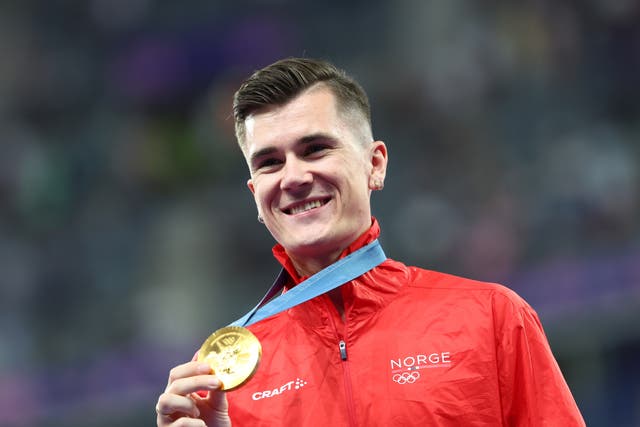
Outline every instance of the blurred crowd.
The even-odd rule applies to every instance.
[[[322,57],[344,67],[362,83],[372,100],[374,137],[386,141],[391,163],[384,192],[373,194],[374,213],[382,224],[382,243],[390,257],[428,268],[505,284],[524,296],[538,312],[588,425],[640,426],[640,220],[640,3],[633,0],[486,2],[436,0],[294,2],[289,0],[223,2],[140,0],[7,0],[0,5],[0,391],[0,426],[91,426],[151,424],[156,396],[164,387],[168,368],[190,357],[210,332],[238,317],[255,304],[279,269],[269,252],[274,241],[256,220],[255,206],[246,185],[248,173],[232,132],[231,97],[241,80],[252,71],[285,56]]]

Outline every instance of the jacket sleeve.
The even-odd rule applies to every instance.
[[[513,292],[507,290],[506,293],[499,292],[494,295],[494,312],[497,370],[503,421],[504,426],[561,426],[565,427],[586,426],[583,419],[550,348],[542,326],[536,313],[528,304]]]

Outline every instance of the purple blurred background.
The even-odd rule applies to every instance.
[[[252,198],[246,187],[247,169],[234,140],[230,106],[233,91],[249,72],[285,56],[323,57],[350,71],[369,92],[373,108],[374,135],[387,143],[391,162],[384,191],[373,195],[374,214],[381,221],[383,246],[391,257],[428,268],[505,284],[525,297],[539,313],[561,367],[589,426],[640,426],[640,72],[640,3],[630,0],[488,2],[420,0],[327,2],[275,0],[223,2],[207,1],[112,0],[62,1],[5,0],[0,7],[0,392],[0,426],[153,426],[155,402],[171,367],[189,359],[210,332],[240,316],[258,300],[279,268],[269,254],[273,241],[257,220]]]

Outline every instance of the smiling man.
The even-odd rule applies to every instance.
[[[370,193],[381,186],[385,176],[387,154],[384,142],[371,140],[370,133],[351,131],[364,127],[361,123],[367,120],[363,113],[342,111],[337,104],[331,88],[327,84],[317,83],[286,104],[266,107],[247,116],[244,125],[243,151],[249,162],[251,177],[247,185],[254,195],[260,216],[275,239],[285,248],[297,271],[303,275],[311,275],[335,261],[339,253],[371,226]]]
[[[209,365],[194,361],[173,368],[156,407],[158,426],[226,426],[230,425],[273,426],[383,426],[392,425],[477,426],[583,426],[584,422],[549,347],[538,317],[531,307],[508,288],[426,270],[386,259],[329,290],[248,325],[262,345],[262,360],[251,381],[228,393]],[[326,272],[345,271],[353,266],[352,256],[375,244],[381,228],[370,211],[370,192],[383,189],[388,157],[385,144],[372,138],[369,105],[365,92],[353,79],[327,62],[309,59],[293,58],[279,61],[253,74],[234,95],[235,132],[250,169],[249,190],[253,193],[259,217],[277,242],[272,252],[283,267],[284,296],[300,290]]]

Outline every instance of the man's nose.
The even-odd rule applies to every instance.
[[[313,176],[309,168],[307,163],[303,160],[293,156],[291,158],[287,158],[284,166],[282,170],[283,174],[280,185],[281,190],[294,190],[309,184],[313,181]]]

